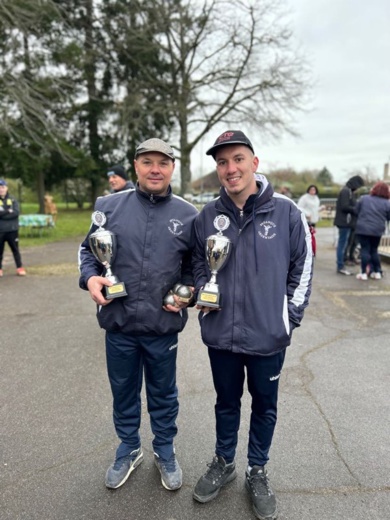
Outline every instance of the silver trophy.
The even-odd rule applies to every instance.
[[[127,295],[124,283],[119,281],[117,277],[111,272],[111,266],[116,254],[117,246],[116,236],[110,231],[103,228],[103,226],[106,222],[107,219],[104,213],[96,210],[92,215],[92,222],[99,228],[89,236],[89,244],[92,252],[97,260],[102,263],[106,270],[105,277],[113,283],[113,286],[104,286],[104,297],[108,300]]]
[[[215,219],[214,224],[219,230],[217,234],[209,236],[206,240],[206,259],[211,271],[211,277],[209,282],[199,291],[198,296],[197,305],[206,307],[219,308],[221,301],[221,296],[219,286],[216,282],[217,274],[225,264],[229,256],[231,249],[231,243],[230,239],[222,234],[222,230],[227,228],[229,225],[229,218],[224,216],[220,216]]]

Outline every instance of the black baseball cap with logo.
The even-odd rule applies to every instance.
[[[253,146],[251,142],[248,138],[242,131],[236,130],[228,130],[221,134],[216,140],[214,144],[211,148],[207,150],[206,155],[211,155],[215,160],[215,155],[218,148],[227,145],[237,144],[241,144],[249,147],[252,152],[255,153]]]

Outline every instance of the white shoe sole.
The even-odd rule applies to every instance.
[[[120,483],[115,486],[112,486],[106,483],[106,487],[110,489],[117,489],[123,485],[126,482],[133,470],[143,462],[143,452],[141,451],[140,453],[130,466],[128,471]]]

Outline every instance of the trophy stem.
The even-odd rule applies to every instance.
[[[103,262],[103,266],[104,266],[106,270],[106,274],[107,278],[108,276],[112,276],[112,273],[110,264],[107,263],[109,262]]]
[[[116,276],[112,273],[110,265],[107,264],[105,267],[106,267],[106,273],[105,277],[111,281],[111,282],[116,283],[118,281]]]
[[[209,283],[214,284],[216,284],[216,279],[217,271],[211,271],[211,277]]]

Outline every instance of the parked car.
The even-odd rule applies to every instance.
[[[216,197],[213,192],[205,192],[194,196],[192,200],[193,203],[204,204],[208,203]]]

